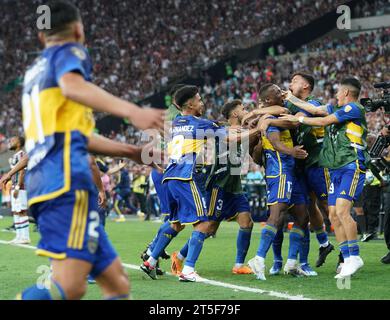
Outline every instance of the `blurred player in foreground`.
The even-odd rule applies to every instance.
[[[92,134],[94,123],[92,110],[110,113],[119,117],[126,118],[140,129],[153,128],[162,129],[164,113],[150,109],[142,109],[135,105],[115,97],[91,83],[92,62],[84,45],[84,28],[79,10],[73,5],[65,1],[56,1],[48,4],[51,10],[51,29],[39,31],[39,38],[45,48],[25,74],[23,94],[23,116],[26,139],[26,150],[28,154],[28,169],[26,177],[26,184],[30,209],[33,215],[37,220],[41,237],[36,254],[51,258],[53,273],[48,287],[42,288],[35,285],[23,291],[18,297],[22,299],[46,300],[51,299],[80,299],[86,293],[86,279],[88,274],[95,278],[102,291],[104,299],[127,299],[129,295],[129,281],[118,256],[111,244],[99,220],[97,193],[93,182],[89,161],[88,150],[97,154],[127,157],[142,164],[142,148],[118,143]]]

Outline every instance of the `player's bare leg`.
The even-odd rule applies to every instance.
[[[92,268],[92,265],[88,262],[78,259],[68,258],[64,260],[52,260],[52,275],[51,277],[62,289],[66,300],[78,300],[82,298],[86,293],[87,287],[86,279]],[[55,289],[52,282],[50,292]],[[56,296],[52,295],[53,299]]]
[[[121,263],[119,258],[116,258],[109,267],[102,272],[96,279],[97,284],[101,287],[102,292],[105,299],[110,300],[126,300],[129,298],[130,290],[130,283],[128,279],[128,276],[123,267]]]

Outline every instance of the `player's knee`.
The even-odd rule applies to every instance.
[[[62,285],[62,288],[64,292],[65,296],[67,300],[79,300],[86,294],[87,286],[85,281],[82,283],[76,283],[78,282],[69,283]]]
[[[171,225],[172,229],[173,229],[177,232],[181,232],[185,227],[186,226],[179,223],[172,223]]]

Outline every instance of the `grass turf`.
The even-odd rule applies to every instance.
[[[307,298],[316,299],[389,299],[390,275],[389,277],[390,266],[381,264],[380,257],[386,253],[386,247],[383,241],[374,241],[360,244],[361,254],[365,262],[364,268],[352,278],[350,289],[338,289],[337,282],[334,278],[337,259],[337,254],[334,250],[328,257],[326,264],[315,270],[320,274],[316,277],[306,278],[296,278],[286,275],[268,276],[266,281],[256,281],[253,275],[234,275],[230,273],[235,257],[235,246],[238,227],[236,223],[222,223],[215,239],[207,239],[197,265],[197,270],[200,275],[206,278],[232,284],[269,291],[274,291],[291,295],[302,295]],[[266,294],[247,292],[200,283],[180,283],[175,277],[166,275],[155,281],[151,280],[140,271],[127,269],[131,280],[132,293],[133,299],[158,300],[173,300],[178,299],[199,300],[219,299],[223,300],[234,299],[279,299]],[[47,258],[36,257],[33,250],[8,245],[0,244],[0,299],[13,299],[18,292],[35,283],[41,275],[36,271],[40,265],[49,265]],[[122,223],[116,223],[108,221],[107,226],[108,233],[123,262],[128,264],[139,265],[141,261],[139,256],[158,229],[159,224],[151,222],[129,221]],[[168,247],[169,252],[180,249],[191,234],[191,228],[187,227]],[[253,232],[251,246],[247,256],[247,260],[255,255],[259,241],[260,231],[260,225],[256,224]],[[313,266],[317,258],[318,245],[314,234],[312,234],[311,249],[309,260]],[[85,299],[101,299],[99,288],[95,285],[89,285]],[[0,231],[0,240],[11,240],[15,234]],[[0,230],[10,225],[12,219],[6,218],[0,221]],[[288,234],[285,234],[285,241],[283,247],[283,257],[287,258],[288,240]],[[272,251],[267,258],[267,271],[272,266]],[[32,245],[36,245],[38,238],[38,233],[32,233]],[[169,261],[162,261],[161,265],[163,269],[169,271]],[[335,238],[330,239],[335,244]]]

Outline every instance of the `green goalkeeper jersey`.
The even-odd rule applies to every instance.
[[[206,183],[206,188],[211,188],[215,186],[222,188],[226,192],[238,194],[244,193],[241,182],[241,178],[242,158],[241,159],[242,151],[242,145],[240,144],[234,146],[235,150],[231,149],[229,151],[229,146],[224,139],[229,134],[229,128],[225,127],[226,136],[217,136],[215,142],[215,159],[211,169],[211,171]]]
[[[307,168],[318,165],[319,159],[319,155],[322,149],[323,145],[325,131],[324,127],[315,127],[302,124],[297,129],[295,135],[295,141],[297,145],[303,145],[309,156],[304,160],[304,166]],[[309,116],[311,115],[289,102],[286,106],[293,115],[299,112],[302,112]],[[311,96],[308,96],[305,100],[314,106],[320,106],[321,104],[318,100]]]

